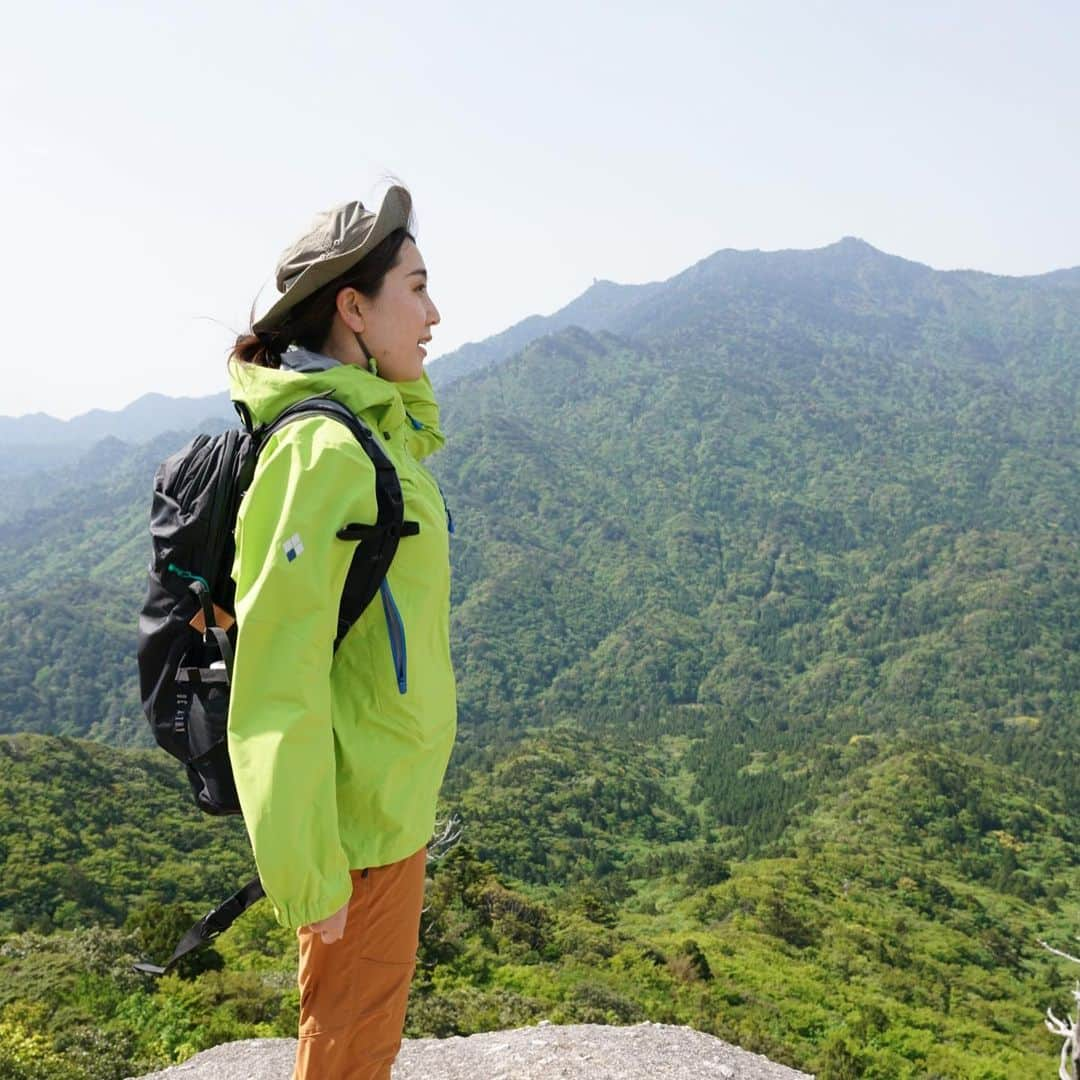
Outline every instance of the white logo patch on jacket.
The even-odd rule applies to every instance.
[[[304,547],[298,532],[284,542],[283,547],[284,552],[288,561],[291,562],[303,553]]]

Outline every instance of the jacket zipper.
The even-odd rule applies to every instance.
[[[438,481],[436,479],[436,484],[443,502],[447,520],[448,534],[455,535],[455,528],[453,519],[445,494]]]
[[[380,585],[380,590],[387,624],[392,656],[399,693],[405,694],[407,690],[407,655],[405,630],[399,610],[392,595],[388,581],[384,578]]]
[[[444,492],[438,480],[429,472],[429,476],[434,480],[441,496],[446,514],[447,520],[448,534],[455,535],[455,530],[453,518]],[[419,421],[406,410],[406,416],[410,422],[414,430],[425,430],[425,425]]]

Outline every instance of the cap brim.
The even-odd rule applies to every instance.
[[[406,190],[398,185],[387,190],[377,213],[375,222],[364,241],[357,247],[334,257],[323,260],[307,268],[267,312],[251,326],[254,333],[275,329],[291,309],[358,263],[363,257],[396,229],[408,227],[411,210],[411,198]]]

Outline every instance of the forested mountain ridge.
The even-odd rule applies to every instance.
[[[640,285],[625,285],[601,279],[568,304],[549,316],[532,315],[507,329],[479,343],[471,342],[432,361],[428,368],[435,388],[441,390],[455,379],[501,362],[540,338],[572,326],[597,331],[611,328],[627,310],[631,309],[646,297],[663,289],[665,284],[659,282]]]
[[[448,447],[431,462],[454,511],[452,639],[460,693],[459,736],[443,793],[443,810],[462,815],[466,844],[433,879],[435,908],[411,1031],[441,1033],[504,1026],[532,1017],[683,1020],[827,1077],[1028,1076],[1053,1050],[1038,1013],[1066,1000],[1069,972],[1030,945],[1031,930],[1064,942],[1079,916],[1070,827],[1080,809],[1074,778],[1080,752],[1080,293],[1069,271],[1028,280],[934,271],[847,240],[817,252],[718,253],[668,282],[625,295],[603,282],[580,310],[612,325],[565,326],[439,389]],[[152,905],[221,898],[162,854],[169,830],[186,835],[191,812],[172,764],[110,780],[107,748],[16,734],[0,791],[0,851],[12,881],[0,918],[14,937],[0,948],[20,1030],[45,1030],[68,1007],[160,1061],[236,1034],[290,1033],[293,1004],[281,964],[290,944],[259,916],[222,946],[232,975],[211,971],[156,998],[109,980],[135,935],[182,921]],[[188,436],[176,434],[144,447],[102,444],[75,471],[56,472],[33,507],[0,523],[0,732],[65,733],[126,745],[148,739],[135,692],[134,631],[148,548],[146,521],[153,467]],[[122,809],[67,816],[52,838],[22,827],[40,804],[58,817],[85,777],[107,792],[128,788],[156,823],[138,843]],[[191,844],[194,867],[243,865],[244,840],[235,827],[217,849]],[[102,953],[69,928],[96,919],[114,927]],[[99,848],[116,833],[126,845],[115,860]],[[74,954],[83,966],[75,988],[62,972]],[[124,751],[121,768],[144,768],[139,752]],[[164,867],[140,883],[135,871],[158,860]]]
[[[148,729],[140,717],[134,656],[135,626],[149,559],[148,520],[153,475],[158,463],[190,438],[190,433],[168,432],[134,447],[113,439],[103,440],[72,465],[13,479],[0,502],[0,731],[26,730],[88,736],[124,745],[150,745]],[[205,423],[202,430],[217,430],[221,424]]]
[[[644,718],[715,734],[716,724],[784,729],[823,725],[844,734],[876,724],[947,723],[971,736],[1014,715],[1040,715],[1033,742],[1049,745],[1075,705],[1078,384],[1080,293],[1058,278],[1008,279],[968,272],[941,273],[847,240],[814,252],[719,252],[657,288],[635,290],[633,303],[606,306],[622,321],[620,335],[563,329],[509,360],[459,379],[441,392],[448,448],[433,461],[456,513],[454,638],[465,727],[503,728],[545,716]],[[55,673],[72,670],[37,613],[43,604],[77,609],[81,581],[106,585],[107,597],[93,594],[95,652],[129,656],[133,637],[113,632],[139,603],[150,473],[164,446],[101,470],[103,481],[2,527],[0,547],[8,643],[0,652],[0,721],[5,729],[88,731],[57,695]],[[131,681],[123,694],[80,665],[84,707],[117,717],[108,729],[123,742],[140,730]]]
[[[686,761],[687,741],[665,735],[656,746],[629,739],[613,752],[607,741],[561,726],[524,734],[491,772],[475,769],[465,790],[445,792],[439,810],[460,816],[465,838],[432,866],[406,1032],[410,1036],[464,1034],[537,1022],[685,1023],[831,1080],[849,1077],[1026,1080],[1052,1066],[1056,1042],[1042,1026],[1042,1010],[1066,999],[1071,973],[1035,943],[1040,936],[1061,942],[1077,924],[1080,867],[1061,800],[1005,768],[925,743],[864,737],[841,749],[832,782],[756,858],[737,858],[734,828],[716,826],[689,803],[675,764]],[[184,798],[183,781],[161,754],[24,734],[0,739],[0,1069],[21,1080],[117,1080],[236,1038],[296,1033],[295,934],[276,925],[266,903],[255,906],[197,962],[155,984],[131,974],[135,958],[165,958],[182,929],[251,871],[240,821],[208,821]],[[35,1072],[18,1071],[21,1048],[34,1047]]]
[[[853,316],[861,321],[859,333],[887,330],[901,344],[911,345],[922,323],[944,329],[957,340],[973,334],[985,351],[1004,341],[991,324],[1025,318],[1025,308],[1033,321],[1051,315],[1049,330],[1061,314],[1062,298],[1075,319],[1075,299],[1066,297],[1080,279],[1080,267],[1020,278],[999,276],[971,270],[942,271],[883,252],[852,236],[824,248],[808,250],[752,251],[721,249],[664,282],[630,286],[601,280],[552,316],[532,316],[486,341],[465,346],[430,363],[432,379],[440,389],[457,378],[506,359],[541,337],[573,325],[594,332],[605,330],[637,339],[652,340],[721,329],[738,335],[763,329],[762,321],[799,330],[807,323],[828,329]],[[1002,320],[985,309],[989,303],[1001,309]]]
[[[729,758],[741,731],[789,747],[880,727],[932,724],[995,753],[1018,740],[1002,724],[1012,716],[1039,715],[1041,724],[1024,732],[1048,765],[1063,747],[1075,748],[1078,628],[1076,363],[1032,374],[1018,403],[1013,382],[955,371],[948,360],[922,362],[853,345],[789,360],[781,343],[748,351],[726,339],[686,354],[565,330],[488,373],[465,378],[447,393],[447,420],[465,429],[439,461],[446,488],[457,495],[460,528],[455,637],[466,703],[509,724],[535,694],[537,713],[580,715],[710,732]],[[524,619],[546,647],[519,652],[512,644]]]

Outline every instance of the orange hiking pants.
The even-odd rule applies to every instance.
[[[300,1008],[299,1037],[293,1080],[390,1080],[392,1066],[400,1047],[410,985],[415,966],[426,865],[426,846],[407,858],[385,866],[350,870],[354,885],[343,938],[325,945],[320,935],[305,928],[298,929]]]

